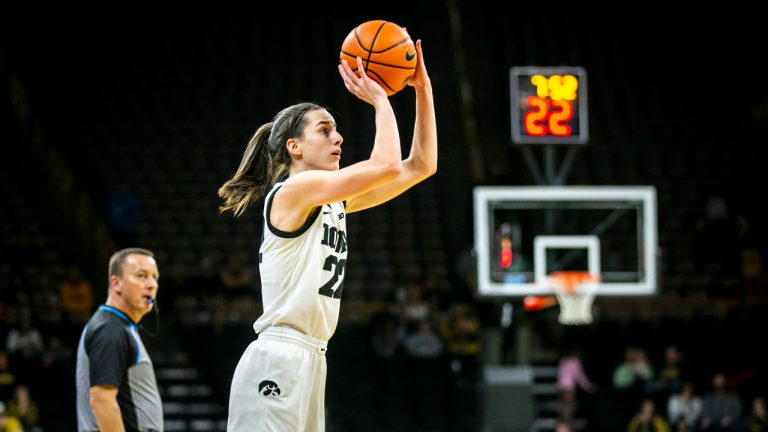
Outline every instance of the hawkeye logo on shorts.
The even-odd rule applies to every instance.
[[[259,384],[258,388],[261,395],[266,396],[272,396],[276,397],[281,394],[281,390],[275,382],[268,380],[264,380]]]

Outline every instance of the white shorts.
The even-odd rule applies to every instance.
[[[325,430],[325,415],[324,400],[326,380],[326,357],[327,343],[288,327],[273,326],[266,329],[258,335],[258,339],[248,346],[236,367],[231,386],[227,432],[251,432],[258,431],[281,432],[321,432]]]

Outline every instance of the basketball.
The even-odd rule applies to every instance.
[[[341,47],[340,61],[346,59],[351,68],[357,73],[357,64],[356,57],[361,57],[363,61],[363,66],[368,76],[381,85],[390,96],[402,90],[413,75],[415,71],[417,60],[415,45],[404,28],[392,22],[381,20],[372,20],[363,23],[354,28],[346,37]]]

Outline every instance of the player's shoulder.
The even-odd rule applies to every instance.
[[[272,185],[266,192],[264,195],[264,204],[265,208],[270,206],[278,192],[282,189],[285,184],[285,180],[281,180]]]

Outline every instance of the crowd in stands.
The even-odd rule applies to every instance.
[[[341,316],[338,347],[344,350],[344,334],[355,328],[364,332],[367,341],[365,361],[369,375],[360,378],[376,388],[377,421],[395,430],[448,430],[462,419],[477,425],[482,412],[477,407],[482,380],[484,328],[488,326],[481,305],[425,278],[394,287],[389,301],[369,306],[372,312],[365,321]],[[565,353],[560,364],[562,405],[560,430],[568,430],[569,420],[582,415],[596,428],[610,416],[629,431],[731,431],[754,432],[767,430],[763,369],[731,368],[727,371],[716,369],[717,364],[696,357],[702,351],[687,352],[683,344],[674,343],[648,349],[637,344],[624,347],[624,359],[614,364],[611,370],[597,370],[589,361],[599,354],[587,347]],[[80,329],[103,295],[73,267],[57,278],[44,273],[25,286],[13,285],[13,291],[3,292],[0,314],[0,431],[68,430],[74,426],[74,354]],[[258,300],[257,277],[239,257],[232,257],[221,269],[202,263],[195,274],[183,282],[165,281],[187,296],[206,298],[217,295],[234,304],[246,296]],[[329,400],[341,397],[329,394]],[[328,421],[340,421],[337,415]],[[604,349],[616,350],[611,344]]]
[[[615,417],[614,430],[625,429],[629,432],[676,432],[709,431],[757,432],[768,430],[768,420],[764,401],[765,389],[754,385],[757,380],[753,372],[745,374],[751,378],[744,380],[745,372],[728,374],[715,368],[714,374],[701,374],[694,372],[693,359],[688,359],[676,344],[665,346],[661,361],[657,363],[651,361],[643,348],[635,346],[626,346],[624,359],[613,368],[609,387],[597,389],[585,372],[580,358],[571,353],[561,356],[558,375],[578,377],[578,381],[566,386],[561,385],[561,412],[558,425],[558,431],[574,430],[570,427],[575,411],[590,417]],[[573,392],[589,399],[586,406],[577,405]],[[599,394],[603,401],[611,398],[612,404],[595,403]],[[594,430],[596,420],[585,430]],[[616,416],[605,407],[615,410]]]

